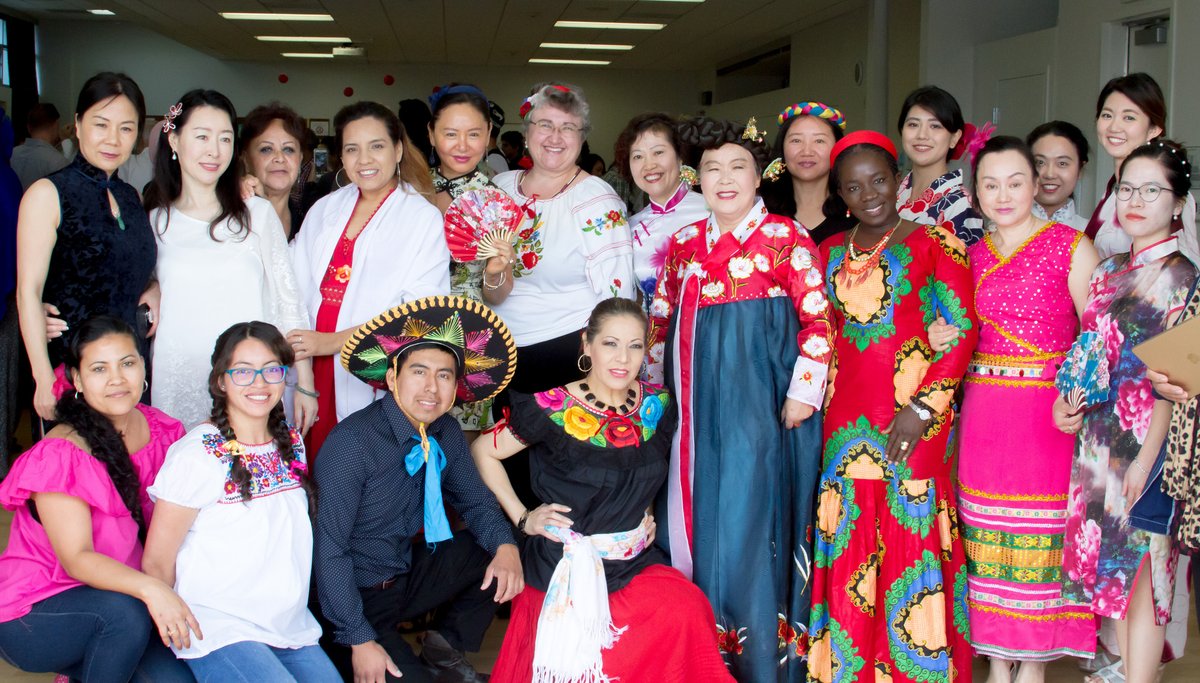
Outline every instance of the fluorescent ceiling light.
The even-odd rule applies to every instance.
[[[286,58],[326,58],[331,59],[335,56],[331,53],[294,52],[279,53]]]
[[[319,43],[347,43],[352,42],[349,37],[331,36],[256,36],[257,40],[265,42],[296,42]]]
[[[113,11],[106,9],[88,9],[87,12],[94,15],[103,16],[115,16],[115,13]]]
[[[626,30],[659,30],[665,27],[667,24],[655,23],[618,22],[574,21],[555,21],[555,28],[603,29]]]
[[[598,50],[611,51],[625,51],[632,50],[634,46],[626,44],[594,44],[572,43],[544,42],[540,44],[540,48],[561,49]]]
[[[266,13],[244,12],[220,12],[220,16],[229,20],[274,21],[333,21],[333,17],[328,14],[306,13]]]
[[[672,2],[695,3],[702,3],[706,0],[641,0],[648,2]]]
[[[527,62],[537,64],[581,65],[591,65],[600,66],[609,65],[611,61],[599,60],[565,59],[531,58]]]

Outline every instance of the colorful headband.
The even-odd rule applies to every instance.
[[[888,137],[878,132],[867,130],[859,130],[846,135],[833,146],[830,156],[830,162],[831,166],[841,152],[854,145],[861,144],[870,144],[884,149],[894,160],[898,159],[898,154],[895,146]]]
[[[429,97],[428,102],[431,110],[436,109],[438,103],[444,96],[452,94],[465,93],[476,95],[485,101],[487,101],[485,94],[477,87],[470,85],[463,84],[450,86],[436,86]]]
[[[539,95],[542,89],[539,89],[539,91],[531,95],[524,100],[519,109],[519,115],[523,120],[533,108],[533,99]],[[571,92],[569,88],[565,86],[556,84],[549,86],[561,92],[567,93]]]
[[[807,101],[788,106],[778,116],[779,125],[792,118],[805,115],[812,116],[827,120],[844,131],[846,127],[846,120],[843,114],[837,109],[819,102]]]
[[[179,102],[169,108],[164,120],[163,127],[163,132],[167,133],[176,128],[175,124],[172,122],[182,113],[183,106],[181,102]]]
[[[750,117],[741,136],[742,140],[749,140],[760,143],[764,141],[765,137],[765,133],[758,131],[756,124],[756,117]]]

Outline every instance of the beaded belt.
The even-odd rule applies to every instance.
[[[1025,359],[1018,357],[983,354],[976,354],[969,363],[967,369],[968,381],[1004,381],[1047,383],[1052,383],[1064,354],[1057,354],[1047,358],[1033,358]]]

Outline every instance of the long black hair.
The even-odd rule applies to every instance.
[[[237,114],[233,104],[225,95],[214,90],[195,89],[184,94],[180,100],[181,112],[171,120],[177,134],[184,127],[195,109],[206,106],[219,109],[227,113],[234,132],[233,148],[229,164],[216,183],[215,192],[222,211],[210,224],[209,235],[216,240],[215,227],[228,217],[238,226],[234,233],[244,238],[251,230],[249,211],[241,194],[240,175],[237,162],[240,152],[236,135]],[[166,210],[180,197],[182,190],[182,174],[180,165],[169,143],[169,132],[163,131],[154,160],[154,179],[146,193],[144,203],[148,212],[158,208]],[[161,229],[167,228],[169,221]]]
[[[145,542],[147,528],[140,502],[140,483],[130,455],[122,437],[110,419],[91,407],[78,391],[68,391],[58,402],[55,416],[58,421],[71,427],[86,443],[92,457],[104,464],[116,490],[138,527],[138,539]],[[81,358],[88,345],[110,335],[127,336],[133,348],[137,349],[136,336],[127,323],[114,317],[104,315],[88,319],[73,331],[66,346],[64,361],[69,377],[80,372]]]
[[[283,366],[291,366],[294,362],[294,353],[291,346],[275,326],[261,321],[235,323],[217,338],[211,360],[212,364],[208,385],[213,402],[210,419],[227,442],[237,440],[228,419],[227,395],[221,384],[231,366],[235,349],[241,342],[252,339],[262,342]],[[282,400],[273,407],[268,418],[268,427],[282,463],[289,468],[297,458],[293,448],[291,430],[286,420]],[[244,502],[251,499],[251,475],[241,458],[233,457],[229,477],[238,489]],[[296,475],[309,498],[310,513],[315,510],[315,492],[309,472]]]
[[[131,101],[138,115],[138,138],[140,138],[143,123],[146,116],[146,110],[143,93],[135,81],[125,74],[105,71],[98,73],[87,80],[82,87],[77,99],[75,114],[77,118],[82,118],[86,111],[98,103],[114,99],[120,96],[125,96]]]

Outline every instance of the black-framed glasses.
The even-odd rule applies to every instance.
[[[260,374],[267,384],[278,384],[285,381],[288,370],[287,366],[277,365],[279,366],[270,366],[258,369],[246,368],[234,368],[226,371],[234,385],[241,386],[251,386],[255,381]]]
[[[1119,201],[1127,201],[1131,199],[1135,190],[1144,203],[1153,203],[1165,192],[1170,191],[1154,183],[1149,183],[1136,187],[1125,183],[1121,183],[1116,187],[1115,193]]]

